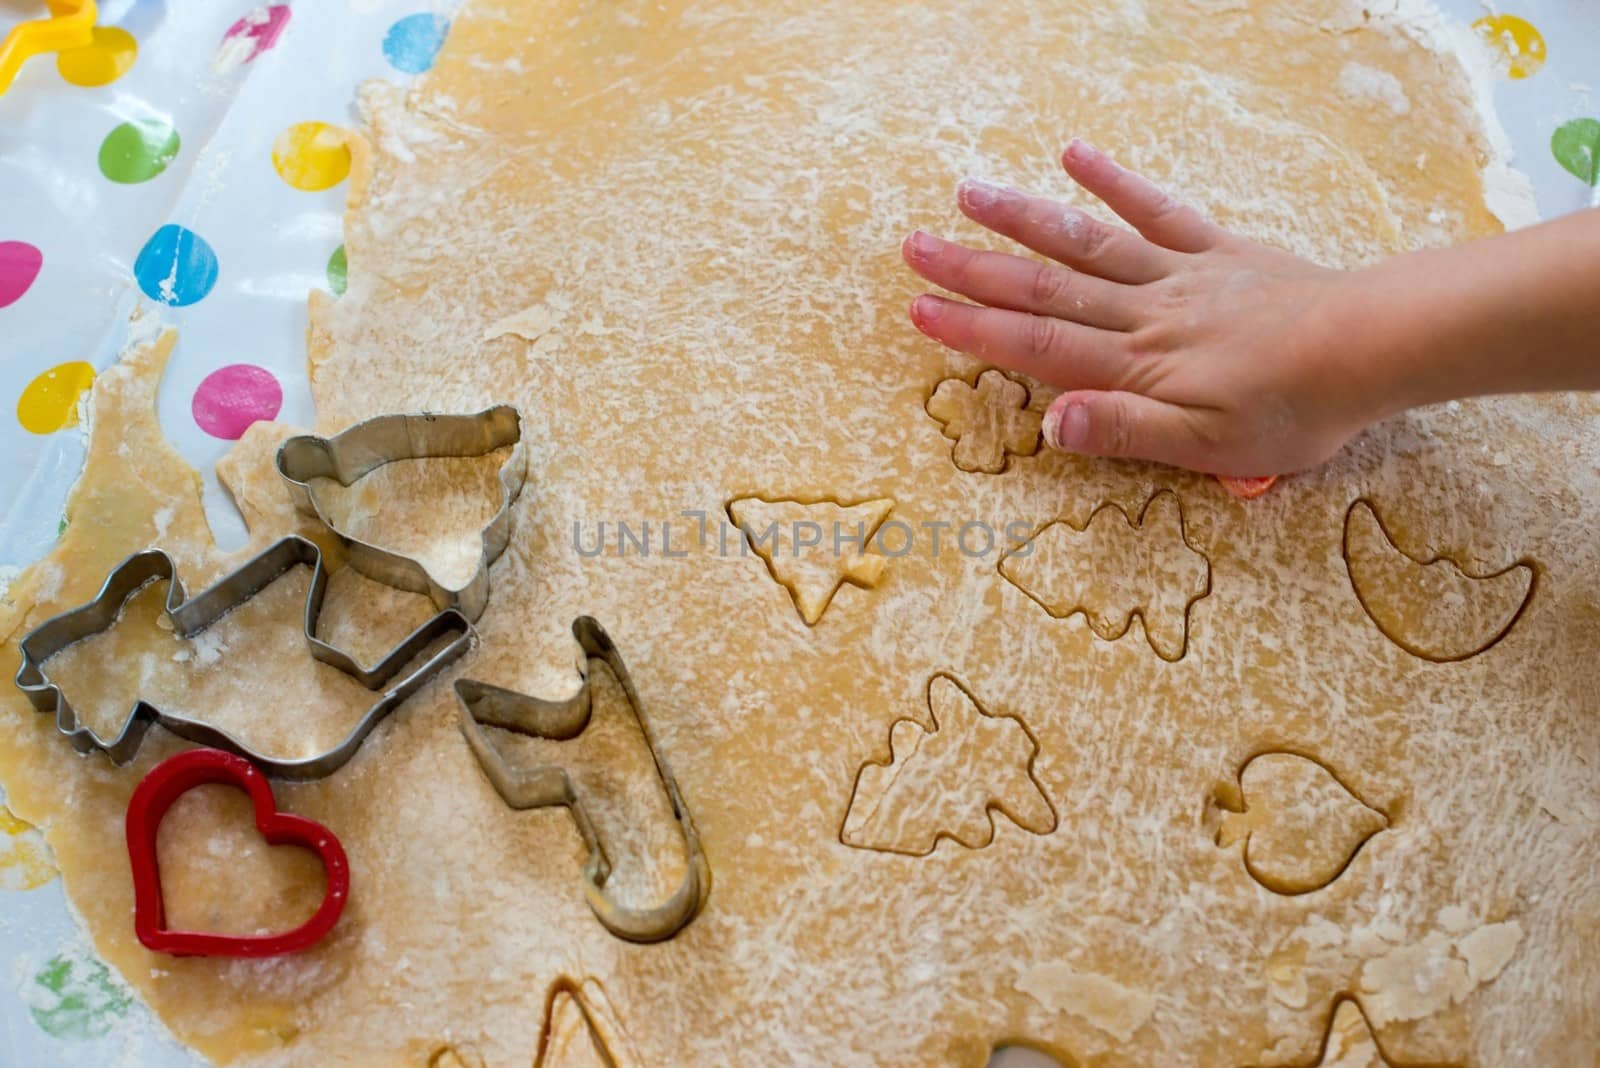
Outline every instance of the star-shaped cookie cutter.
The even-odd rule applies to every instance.
[[[391,587],[427,595],[440,610],[456,609],[472,622],[481,617],[489,598],[489,567],[507,548],[513,524],[513,507],[526,481],[527,459],[518,409],[502,404],[474,414],[388,414],[359,423],[331,437],[303,435],[286,440],[277,451],[276,464],[299,508],[329,529],[348,550],[350,564],[366,576]],[[347,486],[388,463],[411,459],[484,456],[509,445],[513,450],[500,469],[501,505],[482,532],[482,549],[472,579],[458,588],[440,583],[419,559],[368,543],[345,533],[321,508],[311,482],[326,477]]]
[[[350,760],[367,736],[385,717],[473,644],[476,632],[464,615],[452,609],[443,610],[421,625],[371,667],[363,667],[353,657],[317,637],[316,627],[326,591],[327,574],[319,546],[301,536],[286,536],[193,598],[186,599],[175,561],[163,550],[149,549],[133,554],[114,568],[93,600],[48,620],[22,638],[16,684],[38,711],[55,715],[57,728],[81,754],[101,750],[117,765],[132,760],[149,728],[157,724],[181,738],[246,758],[272,778],[309,781],[333,773]],[[398,678],[365,712],[344,739],[325,752],[306,758],[279,760],[261,754],[219,728],[178,713],[165,712],[139,697],[119,733],[108,740],[80,722],[64,691],[44,671],[45,662],[74,643],[111,628],[130,599],[154,581],[170,583],[164,610],[179,637],[196,636],[268,587],[295,566],[309,566],[313,571],[304,609],[303,630],[312,656],[376,691]],[[403,670],[447,636],[449,640],[408,673]]]
[[[650,943],[669,939],[693,919],[709,894],[711,873],[686,803],[667,763],[622,657],[607,632],[595,619],[582,615],[571,626],[583,656],[580,689],[570,698],[546,700],[466,678],[454,683],[461,710],[460,728],[490,783],[509,807],[520,810],[554,806],[566,806],[589,852],[583,871],[585,897],[595,917],[614,935],[633,942]],[[483,727],[492,726],[557,742],[576,738],[588,725],[593,707],[592,686],[596,664],[604,665],[619,685],[646,742],[684,840],[686,868],[682,883],[667,901],[654,907],[636,908],[619,903],[605,888],[612,867],[600,836],[567,769],[560,764],[513,765],[494,744]]]

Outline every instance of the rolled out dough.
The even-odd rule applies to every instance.
[[[137,777],[178,744],[154,731],[131,768],[78,757],[15,692],[1,701],[0,769],[14,813],[42,827],[95,947],[183,1040],[214,1059],[249,1064],[625,1064],[981,1065],[997,1043],[1033,1044],[1074,1065],[1317,1065],[1324,1045],[1338,1063],[1593,1066],[1600,1043],[1600,423],[1589,398],[1495,400],[1422,411],[1376,428],[1324,469],[1242,505],[1199,476],[1036,451],[1020,394],[992,379],[989,414],[963,409],[982,368],[915,335],[901,311],[916,288],[895,251],[913,225],[981,240],[952,210],[952,184],[982,174],[1086,204],[1053,162],[1067,136],[1084,135],[1244,232],[1335,265],[1495,232],[1483,176],[1498,163],[1461,62],[1387,4],[1326,1],[481,0],[460,13],[436,67],[410,91],[369,87],[347,222],[349,292],[311,301],[310,366],[322,432],[383,411],[521,406],[531,475],[474,654],[453,672],[547,696],[573,686],[570,620],[594,614],[617,639],[690,807],[714,875],[706,909],[670,943],[639,947],[610,937],[583,904],[580,841],[561,811],[509,812],[459,737],[447,678],[410,701],[332,778],[278,789],[281,803],[334,829],[353,862],[353,899],[336,933],[311,953],[266,962],[162,959],[135,943],[120,816]],[[193,475],[159,437],[153,398],[171,337],[128,356],[96,382],[90,457],[58,549],[12,584],[4,613],[9,671],[23,630],[86,598],[116,559],[157,540],[182,560],[193,589],[237,560],[212,545]],[[272,745],[338,736],[338,714],[290,641],[259,645],[251,619],[294,627],[294,596],[227,622],[205,651],[136,633],[108,639],[146,654],[83,669],[72,684],[124,702],[148,684]],[[563,759],[602,797],[621,890],[647,902],[675,885],[682,863],[638,733],[604,707],[579,743],[527,743],[530,759]],[[476,531],[472,489],[492,473],[425,465],[354,501],[371,537],[444,548]],[[770,562],[722,525],[733,501],[759,499],[808,516],[868,509],[914,539]],[[203,830],[235,809],[197,795],[162,844],[189,914],[242,925],[230,854]],[[372,656],[429,610],[343,571],[330,594],[324,633]],[[288,428],[256,425],[222,467],[259,545],[301,525],[271,471],[270,450]],[[293,922],[308,873],[282,867],[283,892],[248,897],[263,926]],[[1011,530],[1050,533],[1029,565],[1000,569]],[[649,530],[653,552],[618,552],[618,524]],[[1359,500],[1359,562],[1345,560],[1346,520]],[[202,652],[231,671],[189,681]],[[1436,555],[1456,566],[1408,581]]]

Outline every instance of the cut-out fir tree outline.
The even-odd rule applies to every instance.
[[[950,841],[963,848],[976,850],[991,846],[997,837],[996,811],[1020,829],[1039,836],[1051,834],[1059,827],[1059,815],[1035,769],[1040,750],[1039,740],[1021,717],[1011,713],[991,713],[963,681],[946,670],[932,673],[923,690],[932,730],[915,717],[900,717],[889,726],[888,760],[868,760],[858,769],[838,834],[840,843],[849,847],[904,856],[925,857],[934,854],[941,841]],[[952,686],[955,700],[976,713],[975,723],[985,720],[1014,722],[1028,743],[1028,756],[1022,770],[1049,819],[1047,825],[1020,811],[1021,807],[991,795],[984,800],[983,813],[987,834],[980,839],[966,840],[959,833],[941,829],[931,832],[931,842],[923,849],[897,848],[893,845],[851,839],[851,817],[861,796],[863,778],[876,769],[885,771],[903,767],[916,757],[922,743],[956,728],[953,723],[941,718],[934,689],[942,682]],[[908,752],[896,744],[896,735],[904,725],[921,732]],[[880,800],[888,796],[887,789],[880,796]],[[861,823],[871,825],[870,816]]]
[[[831,495],[782,497],[756,493],[731,498],[724,507],[729,520],[747,547],[761,560],[769,576],[785,590],[805,625],[814,627],[826,613],[845,584],[864,590],[874,589],[880,580],[888,557],[867,550],[897,503],[890,497],[847,499]],[[865,510],[855,528],[845,531],[838,525],[832,535],[842,541],[841,533],[858,546],[855,554],[847,559],[835,554],[835,567],[826,582],[827,589],[809,587],[800,571],[799,546],[787,556],[776,550],[761,532],[753,532],[740,517],[741,506],[794,507],[798,509],[833,508],[846,513],[860,509]],[[826,539],[811,548],[831,549],[835,543]],[[769,535],[776,525],[776,520],[765,531]]]
[[[1280,1068],[1331,1068],[1328,1056],[1341,1027],[1352,1034],[1347,1035],[1357,1044],[1368,1043],[1383,1068],[1463,1068],[1458,1061],[1430,1061],[1424,1062],[1396,1060],[1387,1052],[1358,997],[1344,991],[1333,998],[1322,1037],[1313,1060],[1284,1065]],[[1349,1045],[1333,1050],[1341,1059],[1353,1049]],[[1257,1063],[1247,1068],[1265,1068]]]
[[[611,1068],[637,1068],[642,1064],[600,983],[592,977],[579,982],[562,975],[552,983],[545,997],[543,1020],[532,1068],[565,1068],[567,1047],[555,1044],[561,1040],[557,1028],[565,1024],[581,1027],[588,1040],[588,1051]]]
[[[1177,662],[1187,655],[1194,606],[1212,593],[1212,568],[1209,556],[1190,541],[1181,499],[1175,491],[1163,487],[1147,499],[1135,517],[1118,502],[1106,502],[1096,507],[1081,527],[1064,518],[1052,519],[1036,528],[1014,548],[1002,554],[996,566],[1000,577],[1055,619],[1063,621],[1082,614],[1091,633],[1102,640],[1112,642],[1125,638],[1136,619],[1151,649],[1164,661]],[[1152,592],[1147,590],[1141,603],[1125,610],[1119,624],[1098,606],[1087,605],[1083,596],[1074,597],[1069,607],[1061,608],[1007,571],[1008,562],[1019,559],[1026,560],[1038,549],[1039,539],[1053,529],[1063,528],[1076,537],[1088,533],[1102,514],[1113,512],[1120,516],[1135,535],[1143,533],[1154,509],[1169,498],[1176,511],[1177,549],[1195,555],[1204,567],[1203,588],[1187,596],[1182,607],[1181,638],[1174,649],[1164,649],[1150,623]]]

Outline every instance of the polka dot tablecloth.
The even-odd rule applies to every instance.
[[[106,0],[89,46],[29,60],[0,105],[0,395],[0,433],[9,461],[0,471],[0,567],[21,565],[41,555],[57,535],[61,508],[84,447],[77,428],[79,399],[126,341],[128,316],[137,306],[181,330],[160,401],[164,430],[206,476],[208,504],[224,544],[242,541],[243,530],[211,473],[214,462],[254,420],[312,421],[304,352],[305,294],[315,287],[342,293],[345,273],[340,220],[351,162],[344,130],[352,124],[355,86],[371,76],[407,81],[428,70],[448,31],[452,4],[421,0],[336,0],[251,3],[246,0]],[[0,34],[25,17],[30,0],[9,0],[0,7]]]
[[[159,412],[167,435],[205,476],[208,511],[223,544],[242,544],[243,528],[212,473],[215,462],[255,420],[314,421],[305,370],[306,292],[343,293],[347,274],[340,219],[351,161],[345,140],[356,84],[370,77],[409,80],[429,70],[449,28],[453,3],[442,0],[106,0],[90,45],[30,60],[0,104],[0,442],[8,462],[0,466],[0,572],[42,556],[61,529],[61,507],[84,454],[78,423],[81,396],[127,341],[130,312],[179,327],[182,333],[163,385]],[[40,835],[0,806],[0,949],[14,966],[0,980],[0,1020],[13,1063],[34,1065],[195,1065],[92,954],[67,916],[51,859]],[[1600,194],[1600,95],[1590,84],[1600,43],[1600,6],[1585,0],[1443,0],[1441,7],[1479,32],[1498,56],[1496,95],[1501,118],[1546,218],[1591,204]],[[32,13],[30,0],[0,2],[0,34]]]
[[[254,421],[278,418],[304,426],[314,421],[305,370],[306,296],[314,288],[343,293],[346,272],[341,223],[351,159],[344,131],[355,122],[354,89],[369,77],[408,82],[429,69],[448,31],[453,4],[434,0],[102,0],[100,23],[89,46],[29,60],[0,105],[0,439],[8,461],[0,467],[0,574],[43,555],[63,528],[62,507],[83,456],[79,401],[128,340],[131,312],[181,330],[159,401],[164,432],[205,476],[208,509],[223,544],[242,544],[244,528],[215,478],[212,465]],[[12,966],[0,975],[0,1066],[197,1065],[93,954],[67,914],[54,865],[41,835],[0,805],[0,953]],[[0,36],[21,20],[43,15],[44,1],[2,0]]]

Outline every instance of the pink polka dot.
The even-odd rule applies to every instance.
[[[287,4],[278,3],[257,10],[235,22],[224,35],[222,48],[218,52],[216,64],[219,68],[226,69],[247,63],[274,47],[290,19],[291,9]]]
[[[0,241],[0,309],[16,302],[28,291],[40,272],[43,260],[42,252],[34,245],[18,241]]]
[[[274,419],[280,410],[282,402],[282,388],[272,373],[260,367],[246,364],[235,364],[214,371],[204,379],[196,390],[192,403],[193,417],[202,430],[215,437],[230,440],[239,439],[252,423]]]

